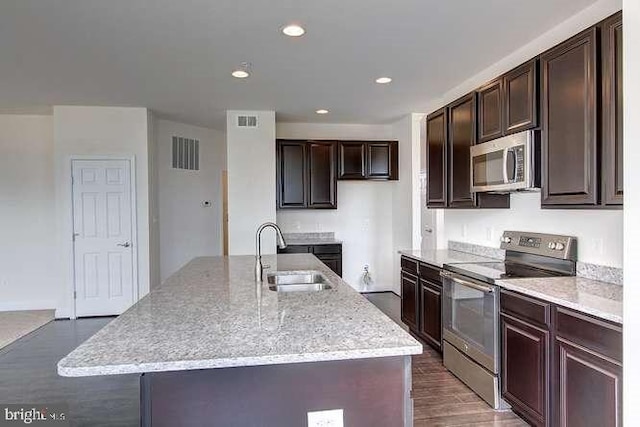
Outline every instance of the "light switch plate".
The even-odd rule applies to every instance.
[[[344,427],[343,418],[343,409],[334,409],[332,410],[328,410],[308,412],[308,427]]]

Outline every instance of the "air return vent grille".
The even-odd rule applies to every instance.
[[[237,126],[240,127],[257,127],[257,116],[238,116],[237,119]]]
[[[172,143],[172,166],[174,169],[199,170],[199,140],[191,139],[181,137],[173,136]]]

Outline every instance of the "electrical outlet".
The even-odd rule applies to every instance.
[[[343,420],[343,409],[336,409],[332,410],[315,411],[308,412],[308,427],[344,427]]]
[[[463,224],[461,228],[461,235],[464,239],[465,238],[467,237],[468,229],[467,224]]]
[[[494,230],[493,227],[486,227],[485,231],[486,235],[486,240],[489,242],[493,241]]]

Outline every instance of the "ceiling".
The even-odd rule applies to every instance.
[[[353,123],[388,123],[406,113],[420,111],[432,100],[595,1],[591,0],[322,0],[111,0],[7,0],[0,2],[0,110],[67,104],[83,105],[145,106],[162,116],[207,127],[224,128],[226,109],[276,110],[278,121]],[[308,31],[301,39],[282,36],[280,28],[291,21],[301,23]],[[252,63],[252,77],[240,81],[229,75],[243,60]],[[395,80],[387,85],[374,84],[375,77],[391,76]],[[314,111],[323,107],[331,113],[320,117]]]

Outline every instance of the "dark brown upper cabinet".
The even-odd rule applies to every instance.
[[[426,202],[428,207],[447,207],[447,180],[446,176],[447,164],[447,109],[443,108],[427,116],[426,123],[426,138],[427,142],[426,147],[426,174],[427,178],[426,195]]]
[[[277,184],[278,208],[303,208],[307,207],[307,181],[308,177],[307,168],[307,146],[306,142],[300,141],[277,141]]]
[[[309,172],[308,177],[309,186],[308,197],[308,207],[313,208],[336,208],[337,204],[336,193],[337,189],[336,176],[336,160],[337,144],[334,142],[310,142],[308,145],[308,168]]]
[[[622,68],[622,13],[618,13],[602,22],[601,29],[602,50],[601,54],[602,62],[602,125],[603,181],[602,185],[604,193],[603,203],[610,206],[623,205],[623,104],[622,83],[623,79]]]
[[[597,28],[592,27],[541,55],[543,128],[542,139],[542,207],[581,205],[592,206],[598,205],[599,178],[598,169],[597,64],[598,47]]]
[[[470,147],[475,144],[476,128],[476,112],[475,93],[471,93],[455,101],[448,106],[448,191],[448,206],[458,208],[474,208],[474,196],[470,191]]]
[[[397,142],[382,142],[381,143],[371,142],[367,143],[367,177],[370,179],[383,179],[390,180],[397,179],[397,165],[398,161],[397,156],[398,152],[397,147]]]
[[[277,209],[337,209],[336,155],[336,142],[326,141],[300,141],[278,140],[277,145]]]
[[[503,86],[504,94],[504,134],[510,134],[538,127],[539,95],[538,60],[534,59],[505,74]]]
[[[398,180],[398,145],[397,141],[338,141],[338,179],[343,180]]]
[[[478,144],[506,135],[538,127],[539,94],[538,87],[538,60],[534,59],[520,66],[477,90],[478,114],[477,124],[478,130]]]
[[[477,91],[478,112],[478,142],[481,143],[494,139],[503,135],[503,79],[501,78],[488,84]]]
[[[338,176],[340,180],[353,179],[365,179],[366,173],[366,165],[365,161],[366,157],[366,142],[347,141],[339,142],[339,171]]]

